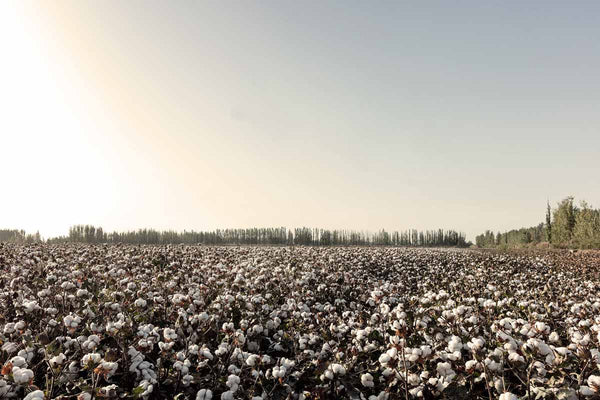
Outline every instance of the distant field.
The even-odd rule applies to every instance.
[[[600,253],[534,250],[509,252],[445,249],[326,247],[243,247],[87,245],[0,245],[0,398],[93,398],[196,399],[320,399],[493,398],[514,399],[518,397],[575,399],[600,393],[599,351],[600,315]]]

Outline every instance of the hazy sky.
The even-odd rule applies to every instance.
[[[372,229],[453,228],[466,232],[470,239],[485,229],[502,230],[541,223],[547,198],[554,204],[569,194],[600,207],[600,1],[402,1],[398,2],[340,1],[276,1],[90,1],[0,2],[0,93],[1,227],[21,228],[47,236],[66,233],[71,224],[88,223],[119,230],[147,227],[200,230],[221,227],[277,226]]]

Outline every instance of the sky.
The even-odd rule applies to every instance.
[[[0,1],[0,159],[1,165],[0,227],[39,231],[45,237],[66,234],[72,224],[94,224],[110,231],[142,228],[202,230],[232,227],[293,227],[352,228],[360,230],[453,229],[464,231],[471,240],[485,229],[501,231],[542,223],[548,199],[553,205],[569,194],[600,207],[600,1],[426,1],[420,2],[310,1],[62,1],[48,2]]]

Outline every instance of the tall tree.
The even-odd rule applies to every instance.
[[[548,243],[552,243],[552,233],[551,212],[551,208],[548,199],[547,203],[546,220],[546,239]]]
[[[573,231],[573,239],[579,248],[596,248],[600,247],[600,210],[596,210],[592,208],[584,201],[582,201],[581,206],[575,218],[575,223]]]
[[[574,198],[570,196],[560,202],[554,211],[553,216],[552,234],[553,238],[553,243],[563,246],[569,246],[573,235],[573,230],[575,225],[577,209],[574,205]]]

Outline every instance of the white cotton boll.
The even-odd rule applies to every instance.
[[[346,369],[340,364],[335,363],[330,365],[331,370],[337,375],[345,375],[346,373]]]
[[[465,364],[465,369],[469,372],[470,372],[474,371],[478,364],[479,363],[475,360],[468,360]]]
[[[370,373],[366,373],[361,375],[361,384],[366,387],[374,387],[373,377]]]
[[[59,355],[52,357],[49,361],[49,363],[52,368],[56,368],[61,365],[62,365],[66,358],[66,356],[62,353],[59,354]]]
[[[588,346],[589,343],[591,339],[589,334],[585,334],[581,340],[579,340],[578,344],[582,346]]]
[[[518,400],[518,397],[514,394],[510,392],[505,392],[500,395],[499,400]]]
[[[373,351],[377,349],[377,347],[374,343],[370,343],[364,347],[364,352],[368,353]]]
[[[491,371],[500,371],[501,369],[501,364],[495,361],[488,358],[488,359],[485,360],[485,364],[487,368]]]
[[[112,377],[118,368],[118,363],[116,362],[112,362],[102,361],[100,364],[99,368],[105,373],[107,378],[108,378]]]
[[[23,308],[24,306],[26,312],[29,313],[30,313],[40,308],[37,302],[35,301],[26,301],[24,302],[23,303]]]
[[[182,377],[182,381],[183,385],[187,387],[188,386],[195,381],[192,375],[187,374]]]
[[[534,362],[533,366],[536,370],[537,374],[542,377],[544,377],[547,373],[546,369],[544,364],[538,361],[537,361],[535,362]]]
[[[408,357],[406,357],[409,362],[415,362],[420,358],[420,354],[413,352],[411,352],[411,353],[406,356]]]
[[[422,357],[425,358],[429,357],[432,353],[432,350],[430,346],[425,345],[420,347]]]
[[[388,304],[382,303],[380,306],[380,310],[381,314],[386,315],[390,312],[390,308]]]
[[[515,351],[519,348],[518,347],[516,343],[517,342],[512,341],[504,344],[504,349],[510,352],[511,351]]]
[[[485,343],[485,342],[483,339],[479,338],[472,338],[471,341],[466,345],[473,351],[480,351],[483,347]]]
[[[178,336],[175,330],[170,328],[164,328],[163,333],[163,337],[164,337],[166,341],[172,341],[176,339],[177,339]]]
[[[95,335],[91,335],[83,342],[82,346],[83,348],[88,350],[92,350],[96,349],[100,342],[100,340],[99,336]]]
[[[81,365],[85,367],[90,365],[97,364],[99,363],[101,359],[101,355],[97,353],[90,353],[85,355],[84,355],[81,360]]]
[[[23,384],[28,383],[33,379],[34,375],[33,371],[29,369],[25,368],[13,367],[12,372],[15,383],[19,384]]]
[[[373,395],[369,396],[369,400],[388,400],[389,398],[389,393],[382,391],[377,396]]]
[[[25,367],[27,366],[27,362],[24,357],[18,356],[16,356],[12,358],[8,361],[15,367]]]
[[[447,357],[449,360],[456,361],[460,359],[461,359],[462,355],[460,351],[455,351],[455,352],[448,354]]]
[[[439,375],[451,379],[455,376],[455,373],[451,367],[451,364],[448,362],[439,362],[436,367],[436,369]]]
[[[229,345],[226,343],[221,343],[218,348],[219,349],[215,350],[215,354],[218,356],[221,356],[225,354],[229,351]]]
[[[260,356],[253,354],[252,354],[245,361],[247,365],[253,367],[259,362],[260,358]]]
[[[232,323],[223,323],[222,326],[222,330],[226,332],[230,332],[234,330],[234,324]]]
[[[263,327],[260,325],[254,325],[252,328],[253,333],[255,334],[259,334],[263,332]]]
[[[454,352],[459,351],[461,350],[463,346],[460,338],[456,336],[452,336],[449,342],[448,343],[448,350],[453,353]]]
[[[518,352],[512,351],[514,352],[510,352],[508,356],[508,360],[515,363],[524,363],[525,361],[524,357],[517,353]]]
[[[263,364],[269,364],[273,362],[273,359],[268,355],[263,355],[261,358]]]
[[[79,316],[75,315],[68,315],[63,318],[64,325],[69,329],[76,329],[79,325],[81,323],[81,319]]]
[[[7,383],[4,379],[0,378],[0,398],[4,398],[8,396],[6,395],[11,391],[12,387],[9,383]]]
[[[232,393],[235,393],[237,390],[240,382],[240,378],[236,375],[231,374],[228,377],[226,384],[230,389]]]
[[[78,362],[73,361],[69,364],[68,369],[70,373],[75,373],[79,372],[79,367],[77,363]]]
[[[234,398],[234,393],[231,391],[227,391],[221,394],[221,400],[233,400]]]
[[[386,353],[391,359],[395,359],[397,355],[397,351],[398,352],[396,348],[389,348]]]
[[[558,347],[554,349],[559,355],[564,356],[565,356],[571,353],[569,349],[565,347]]]
[[[194,345],[190,345],[188,349],[189,354],[198,355],[199,349],[200,349],[198,345],[196,344],[192,344]]]
[[[9,354],[16,352],[18,348],[18,345],[15,343],[11,342],[7,342],[2,345],[2,351],[3,351]]]
[[[39,390],[35,390],[27,395],[24,399],[25,400],[44,400],[45,398],[43,391]]]
[[[175,343],[173,342],[166,343],[161,341],[158,344],[161,351],[165,351],[165,352],[169,351],[173,348]]]
[[[536,322],[534,325],[535,328],[538,332],[543,333],[547,331],[549,331],[549,327],[543,322]]]
[[[246,341],[246,339],[245,335],[241,332],[239,332],[239,331],[235,333],[235,336],[236,340],[239,345],[243,345]]]
[[[596,394],[596,392],[589,387],[587,386],[582,385],[581,387],[580,385],[579,393],[584,396],[592,396]]]
[[[4,326],[3,331],[3,333],[7,335],[9,335],[15,332],[15,323],[8,323]]]
[[[145,299],[139,298],[135,300],[134,305],[139,308],[143,308],[146,307],[147,303],[147,301]]]
[[[421,381],[420,376],[414,373],[410,373],[408,377],[408,383],[413,386],[416,386],[420,384]]]
[[[272,373],[273,377],[278,378],[283,378],[285,375],[287,371],[285,366],[275,366],[274,368],[273,366]]]
[[[380,364],[385,365],[391,360],[391,358],[388,354],[384,353],[382,354],[381,354],[378,360]]]
[[[600,376],[592,375],[590,375],[587,379],[588,386],[589,386],[596,392],[600,392]]]
[[[213,396],[213,394],[211,390],[209,389],[201,389],[197,392],[196,399],[197,400],[211,400]]]
[[[497,378],[496,378],[493,383],[494,388],[497,392],[501,392],[503,389],[503,383],[501,379]]]
[[[199,355],[200,356],[210,360],[213,360],[214,357],[208,348],[204,347],[200,350]]]

